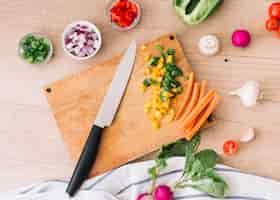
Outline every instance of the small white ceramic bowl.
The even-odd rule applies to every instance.
[[[36,65],[43,64],[47,64],[49,62],[53,55],[53,45],[51,40],[45,35],[40,33],[36,33],[32,32],[33,33],[29,33],[22,37],[19,42],[18,49],[18,54],[21,59],[25,62],[28,63],[23,57],[22,59],[22,56],[21,55],[23,50],[21,45],[23,41],[24,40],[28,37],[30,36],[34,36],[36,38],[43,38],[48,42],[49,46],[50,47],[49,52],[45,60],[39,63],[29,63],[30,64],[34,65],[38,64]]]
[[[99,50],[100,50],[102,43],[102,39],[100,31],[95,24],[92,23],[88,21],[84,20],[78,20],[80,21],[76,21],[66,26],[66,27],[63,32],[62,37],[62,46],[65,52],[71,57],[76,60],[85,60],[90,58],[96,55]],[[87,26],[91,28],[95,31],[98,37],[98,42],[96,46],[93,47],[95,47],[95,51],[90,54],[91,55],[85,56],[84,57],[78,56],[73,54],[66,48],[65,39],[69,33],[72,28],[78,25],[78,24]]]

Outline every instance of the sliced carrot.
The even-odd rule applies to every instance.
[[[205,80],[203,80],[201,84],[200,94],[199,97],[199,101],[205,96],[207,85],[207,81]],[[187,128],[189,130],[193,128],[197,122],[201,114],[195,119],[194,119],[188,127],[184,127]]]
[[[186,129],[190,131],[193,127],[194,128],[197,123],[198,123],[199,119],[200,119],[207,108],[207,105],[206,108],[204,108],[198,116],[199,117],[197,117],[191,122],[189,126],[188,126],[184,128],[188,128]]]
[[[198,91],[200,91],[200,87],[199,83],[195,83],[194,86],[194,87],[191,97],[189,104],[187,106],[181,119],[178,123],[179,128],[184,128],[183,124],[181,127],[181,124],[185,118],[186,118],[196,105],[199,99],[200,92]]]
[[[184,137],[188,140],[189,140],[196,134],[206,121],[208,118],[213,112],[218,104],[220,100],[220,98],[216,93],[215,95],[211,102],[208,106],[206,110],[203,113],[201,117],[198,121],[196,125],[190,131],[186,131],[186,136]]]
[[[201,86],[199,100],[201,100],[204,96],[206,92],[207,85],[207,81],[205,80],[203,80],[201,84]]]
[[[195,126],[197,119],[193,120],[189,125],[190,126],[185,127],[185,132],[188,132],[189,131]]]
[[[190,97],[192,92],[194,81],[194,74],[192,71],[189,76],[189,80],[188,80],[186,92],[183,99],[182,103],[179,108],[176,114],[175,119],[176,120],[178,120],[182,115],[185,109],[189,102]]]
[[[207,106],[211,101],[216,93],[215,90],[211,89],[207,94],[207,95],[202,98],[191,112],[183,121],[181,127],[188,127],[191,122],[196,119],[199,115]]]

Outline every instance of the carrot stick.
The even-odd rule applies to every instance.
[[[185,138],[188,140],[190,140],[198,131],[203,125],[208,118],[213,112],[218,104],[220,100],[220,98],[216,93],[215,95],[211,102],[205,111],[202,115],[200,119],[198,121],[196,125],[191,130],[186,132],[186,134]]]
[[[195,125],[197,121],[197,119],[198,119],[200,115],[199,116],[190,122],[188,126],[184,126],[185,129],[192,129]]]
[[[190,101],[186,108],[184,113],[181,119],[180,121],[179,119],[178,125],[179,123],[179,128],[184,128],[183,124],[181,127],[181,124],[185,118],[186,118],[196,105],[199,99],[200,91],[199,93],[200,89],[199,83],[195,83],[194,86],[194,87]]]
[[[203,80],[201,84],[200,94],[199,97],[199,101],[205,96],[207,85],[207,81],[205,80]],[[184,127],[187,128],[189,130],[193,128],[197,122],[200,117],[201,113],[196,119],[191,122],[191,123],[188,127]]]
[[[192,71],[189,76],[189,80],[188,80],[186,92],[183,99],[182,103],[179,108],[177,114],[176,112],[175,120],[178,120],[182,115],[185,109],[189,102],[190,97],[192,92],[194,81],[194,74]]]
[[[191,122],[197,118],[199,114],[203,111],[211,101],[216,93],[213,89],[209,91],[206,96],[203,97],[198,103],[189,115],[183,120],[182,125],[182,126],[187,127]]]
[[[200,94],[199,99],[199,101],[203,98],[206,92],[207,85],[207,81],[205,80],[203,80],[201,84]]]

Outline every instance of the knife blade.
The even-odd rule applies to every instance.
[[[135,59],[136,53],[136,42],[132,41],[129,47],[125,53],[119,65],[118,65],[116,73],[111,83],[108,91],[107,94],[104,99],[99,112],[98,113],[95,122],[95,124],[100,126],[101,127],[106,127],[110,126],[117,110],[125,89],[130,76],[130,72],[132,71],[133,65]]]
[[[112,123],[126,89],[126,87],[133,69],[137,48],[136,42],[134,39],[129,46],[116,69],[116,72],[107,92],[106,96],[104,98],[95,120],[94,124],[91,129],[88,137],[74,171],[66,190],[69,196],[73,196],[80,187],[83,182],[88,176],[96,159],[98,153],[98,149],[102,136],[102,132],[105,127],[109,127]]]

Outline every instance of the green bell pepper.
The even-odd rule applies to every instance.
[[[223,3],[223,0],[173,0],[173,6],[177,14],[187,23],[191,25],[195,25],[200,23],[207,19],[207,17],[213,13],[217,7]]]

